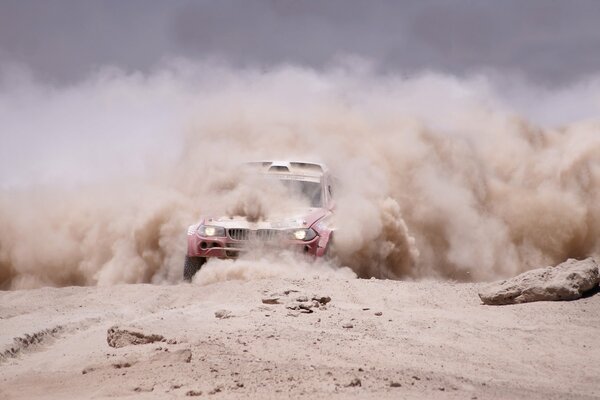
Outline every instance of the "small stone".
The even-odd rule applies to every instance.
[[[312,296],[312,300],[315,300],[324,305],[330,302],[331,300],[332,299],[328,296],[325,296],[316,295]]]
[[[151,392],[154,390],[154,386],[139,386],[133,389],[134,391],[139,393],[142,392]]]
[[[186,392],[186,396],[200,396],[202,395],[202,391],[200,391],[190,390]]]
[[[396,382],[390,382],[390,387],[394,387],[395,388],[403,386],[400,384],[402,383]]]
[[[215,311],[215,317],[219,319],[226,319],[232,317],[232,312],[228,310],[223,309]]]
[[[374,315],[377,316],[381,316],[384,314],[382,312],[378,311],[379,312],[375,312]]]
[[[221,387],[215,387],[214,389],[207,393],[210,395],[213,395],[222,391]]]
[[[307,296],[300,296],[296,298],[296,301],[299,302],[308,302],[309,300]]]
[[[107,332],[107,341],[108,345],[115,348],[119,348],[131,345],[137,345],[148,344],[156,342],[167,341],[162,335],[150,334],[145,334],[137,330],[120,328],[116,326],[110,327]]]
[[[342,327],[348,329],[352,328],[354,327],[352,323],[348,322],[346,322],[342,324]]]
[[[360,387],[362,386],[361,381],[359,378],[355,378],[345,387]]]
[[[262,301],[263,304],[281,304],[280,302],[280,298],[278,297],[266,297],[268,298],[263,298]]]
[[[298,305],[299,309],[303,310],[307,310],[311,312],[312,312],[311,308],[314,306],[310,303],[305,304],[303,303]]]

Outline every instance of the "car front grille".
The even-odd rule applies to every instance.
[[[254,239],[261,241],[272,241],[276,240],[281,237],[281,232],[277,230],[273,229],[265,229],[253,230],[238,228],[231,228],[227,230],[228,237],[234,240],[245,241],[249,240]]]
[[[276,230],[270,229],[262,229],[256,231],[256,235],[257,239],[264,241],[271,241],[275,240],[280,237],[280,232]]]
[[[247,229],[233,228],[231,228],[227,230],[228,234],[229,237],[234,240],[248,240],[249,238],[249,232],[251,232]]]

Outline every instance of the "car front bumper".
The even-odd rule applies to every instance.
[[[321,256],[324,250],[319,247],[320,241],[319,235],[308,241],[298,240],[293,240],[285,238],[269,238],[265,239],[253,238],[245,238],[241,240],[237,240],[231,237],[228,232],[227,236],[223,237],[204,237],[195,232],[188,236],[188,256],[212,258],[213,257],[234,259],[238,257],[243,253],[250,251],[268,251],[274,249],[287,249],[301,253],[316,256]]]

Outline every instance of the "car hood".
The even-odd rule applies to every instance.
[[[208,225],[214,225],[221,226],[225,228],[260,229],[288,229],[307,228],[311,226],[317,221],[331,212],[323,208],[309,208],[296,210],[285,214],[277,215],[272,215],[269,219],[251,222],[244,217],[238,216],[228,217],[230,216],[204,218],[204,223]]]

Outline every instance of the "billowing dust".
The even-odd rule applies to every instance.
[[[105,285],[136,282],[168,283],[181,280],[186,228],[205,214],[243,214],[253,219],[266,218],[279,197],[251,184],[236,167],[239,162],[266,159],[327,162],[339,182],[335,189],[335,261],[314,266],[317,271],[347,266],[359,276],[399,279],[435,278],[476,281],[506,277],[533,267],[558,263],[569,257],[595,256],[599,253],[600,207],[600,123],[596,120],[568,120],[542,127],[498,94],[503,92],[484,78],[462,79],[429,73],[409,78],[376,74],[361,66],[339,66],[322,72],[288,66],[267,70],[241,70],[206,64],[180,63],[144,77],[109,69],[70,87],[52,87],[26,77],[16,81],[3,77],[0,95],[0,115],[4,121],[0,202],[0,287],[14,289],[53,285]],[[204,283],[222,279],[251,279],[292,270],[302,273],[312,267],[303,260],[265,255],[265,260],[210,261],[195,280]],[[579,97],[562,89],[560,101],[548,101],[547,120],[559,121],[560,105]]]
[[[257,256],[246,255],[236,260],[226,259],[210,259],[194,277],[193,283],[202,285],[229,280],[250,280],[274,277],[285,277],[295,279],[311,278],[316,279],[324,278],[343,279],[351,279],[356,278],[356,274],[348,267],[337,268],[327,261],[322,259],[314,261],[291,252],[280,251],[271,253],[261,253]]]

